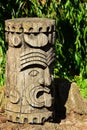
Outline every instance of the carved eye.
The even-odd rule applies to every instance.
[[[33,70],[28,74],[33,77],[38,75],[39,72],[37,70]]]

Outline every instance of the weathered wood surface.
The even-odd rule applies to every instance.
[[[55,38],[55,21],[51,19],[35,18],[20,18],[22,19],[6,20],[5,22],[6,40],[8,44],[7,58],[6,69],[6,105],[5,110],[7,114],[8,120],[15,122],[24,123],[42,123],[52,117],[53,109],[52,111],[53,98],[52,89],[53,91],[52,82],[52,64],[54,60],[55,55],[53,50],[53,46]]]

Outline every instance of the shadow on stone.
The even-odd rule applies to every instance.
[[[54,80],[55,92],[55,96],[54,111],[54,122],[57,123],[61,121],[61,119],[65,119],[66,117],[66,109],[65,105],[68,98],[70,88],[71,84],[71,82],[66,79],[56,78]]]
[[[87,100],[83,98],[80,92],[80,90],[76,83],[75,82],[71,82],[66,79],[57,78],[55,79],[54,80],[55,93],[54,102],[55,100],[54,105],[54,121],[52,122],[56,123],[60,123],[62,119],[66,119],[68,115],[72,115],[72,113],[74,113],[80,115],[87,115]]]

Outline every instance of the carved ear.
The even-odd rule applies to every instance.
[[[13,34],[13,40],[12,38],[13,44],[14,46],[18,46],[21,45],[21,39],[19,35],[15,34],[14,36]]]
[[[36,35],[32,34],[28,35],[29,34],[24,34],[24,39],[26,43],[34,47],[41,47],[45,46],[48,42],[48,37],[43,33],[41,33]]]
[[[17,47],[17,46],[21,45],[21,39],[19,35],[18,34],[14,34],[10,33],[9,36],[9,45]]]
[[[20,95],[19,91],[15,90],[16,89],[11,89],[9,99],[10,97],[10,102],[14,104],[17,104],[18,103],[20,99]]]

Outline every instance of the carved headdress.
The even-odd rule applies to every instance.
[[[20,58],[21,64],[21,70],[26,67],[30,65],[33,65],[38,64],[44,67],[45,68],[51,64],[54,60],[55,53],[54,55],[53,50],[51,47],[46,53],[44,50],[39,49],[35,49],[27,50],[21,54]]]

